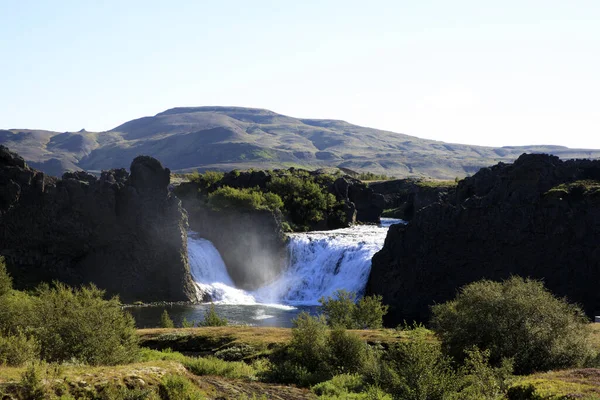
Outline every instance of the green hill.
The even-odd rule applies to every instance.
[[[600,150],[571,149],[559,146],[489,147],[445,143],[392,132],[362,127],[338,120],[301,119],[282,115],[267,110],[235,107],[191,107],[171,109],[153,116],[129,121],[107,132],[57,132],[23,129],[0,130],[0,142],[20,154],[34,167],[53,175],[59,175],[66,170],[82,169],[92,171],[129,166],[132,159],[142,154],[157,158],[174,171],[217,169],[277,168],[294,166],[308,168],[338,167],[402,177],[411,176],[425,176],[442,179],[452,179],[470,174],[482,167],[502,161],[511,162],[524,152],[541,152],[554,154],[562,158],[600,158]]]

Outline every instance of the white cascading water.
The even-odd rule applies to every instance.
[[[210,241],[201,238],[194,232],[188,232],[188,252],[191,274],[200,292],[208,294],[214,302],[230,304],[257,304],[252,296],[244,291],[236,288],[228,273],[224,262],[218,251]]]
[[[215,302],[229,304],[258,304],[318,305],[318,298],[330,296],[338,289],[345,289],[362,295],[368,279],[373,255],[382,248],[389,226],[394,223],[402,223],[402,220],[382,219],[382,226],[362,225],[331,231],[290,234],[288,247],[290,254],[290,261],[288,266],[277,280],[251,293],[235,288],[224,263],[216,248],[208,241],[199,237],[191,231],[188,235],[188,250],[192,275],[201,292],[208,293]]]

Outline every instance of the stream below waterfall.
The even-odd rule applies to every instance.
[[[291,327],[291,322],[300,312],[305,311],[315,314],[318,310],[319,298],[330,296],[338,289],[345,289],[362,295],[368,279],[373,255],[382,248],[389,226],[404,221],[382,218],[382,225],[359,225],[338,230],[290,234],[288,243],[289,261],[282,274],[273,281],[254,291],[246,291],[236,288],[218,251],[211,242],[198,236],[195,232],[188,232],[188,253],[192,276],[200,292],[209,294],[213,300],[217,312],[232,324],[242,324],[260,326]],[[180,326],[184,317],[189,321],[201,321],[210,304],[132,307],[127,310],[135,316],[137,327],[157,327],[163,310],[167,309],[176,326]]]

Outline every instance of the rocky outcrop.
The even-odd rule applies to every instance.
[[[130,174],[124,169],[103,171],[99,178],[84,172],[69,172],[64,174],[62,180],[50,177],[27,166],[21,157],[0,145],[0,254],[6,258],[8,268],[17,288],[30,288],[42,282],[57,280],[73,285],[93,283],[111,294],[117,294],[125,301],[177,301],[194,300],[196,295],[189,271],[186,242],[187,218],[179,200],[168,191],[171,172],[151,157],[138,157],[131,163]]]
[[[551,291],[581,305],[590,317],[600,311],[600,292],[597,287],[600,274],[600,161],[579,160],[563,161],[552,155],[523,155],[513,164],[501,164],[481,170],[472,177],[464,179],[445,200],[435,203],[416,212],[412,221],[407,225],[395,225],[390,228],[383,249],[374,256],[371,274],[367,287],[369,294],[382,294],[384,303],[391,305],[386,323],[394,325],[406,320],[428,321],[429,306],[453,298],[458,288],[468,283],[482,279],[500,280],[513,275],[542,279]]]
[[[338,200],[345,204],[347,218],[348,224],[357,223],[379,223],[381,215],[384,209],[385,205],[384,197],[359,180],[346,176],[337,179],[329,189],[330,193],[334,194]],[[354,218],[349,217],[355,212]],[[333,230],[340,227],[334,226]]]
[[[411,178],[406,179],[392,180],[372,183],[368,186],[377,194],[383,196],[384,208],[392,213],[389,217],[399,218],[407,221],[411,220],[414,215],[417,211],[434,203],[444,201],[449,192],[453,190],[454,186],[454,182],[429,181],[421,179]]]

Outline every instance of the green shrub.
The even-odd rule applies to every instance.
[[[470,284],[462,288],[454,300],[432,307],[433,315],[432,323],[443,343],[444,351],[459,360],[463,359],[466,351],[474,346],[490,351],[490,362],[494,365],[499,365],[504,358],[514,358],[515,371],[520,374],[526,374],[531,372],[580,366],[593,357],[595,352],[589,340],[590,328],[587,319],[580,308],[554,296],[538,281],[513,277],[502,282],[495,282],[484,280]]]
[[[22,394],[22,398],[30,400],[41,400],[46,398],[47,392],[46,386],[44,384],[43,379],[45,364],[38,362],[33,362],[28,365],[26,370],[21,374],[20,387]]]
[[[389,306],[382,304],[382,295],[374,295],[372,296],[365,296],[360,299],[359,300],[354,311],[354,324],[356,329],[378,329],[383,327],[383,317],[387,314]]]
[[[24,331],[35,327],[37,323],[36,309],[39,301],[37,297],[29,295],[23,292],[13,290],[0,297],[0,331],[10,334],[16,334],[20,331]]]
[[[174,323],[169,314],[167,310],[165,309],[161,315],[160,323],[160,327],[163,328],[174,328]]]
[[[464,389],[460,391],[460,395],[461,399],[470,400],[501,400],[506,398],[506,394],[510,386],[513,368],[512,360],[504,359],[500,367],[496,368],[489,365],[490,350],[481,351],[476,347],[466,351],[466,356],[462,373]]]
[[[277,194],[271,193],[263,193],[257,188],[233,188],[228,186],[224,186],[217,189],[208,195],[208,205],[215,210],[231,209],[254,210],[274,210],[283,208],[283,202]]]
[[[389,359],[384,363],[380,380],[383,388],[387,392],[393,394],[394,399],[413,400],[429,399],[434,400],[443,400],[455,397],[460,383],[460,378],[452,368],[451,359],[443,354],[439,343],[427,341],[422,335],[416,335],[406,342],[402,342],[389,351]]]
[[[364,181],[388,180],[390,180],[397,179],[393,176],[388,176],[384,174],[375,174],[371,172],[361,172],[357,177],[357,179]]]
[[[313,386],[311,389],[314,393],[320,396],[340,396],[349,392],[357,393],[363,391],[364,387],[363,381],[360,375],[354,374],[339,374],[341,375],[336,375],[331,379]]]
[[[326,322],[322,316],[314,317],[303,311],[297,318],[293,320],[292,337],[289,347],[291,353],[294,361],[302,366],[312,373],[321,372],[327,369],[325,364],[327,356],[327,336],[328,332]]]
[[[328,330],[324,316],[314,317],[303,311],[297,318],[293,320],[292,338],[288,345],[277,349],[271,354],[272,367],[270,371],[265,372],[264,378],[269,381],[283,383],[293,383],[302,386],[308,386],[332,378],[331,369],[328,364],[328,350],[327,346]]]
[[[330,380],[317,384],[310,389],[319,396],[319,399],[330,400],[392,400],[392,397],[376,386],[366,386],[359,375],[352,375],[345,374],[335,376]]]
[[[7,269],[6,268],[5,261],[4,257],[0,256],[0,296],[2,296],[6,294],[11,291],[12,287],[12,279],[8,273]]]
[[[307,386],[330,379],[336,374],[343,373],[358,373],[362,371],[370,360],[370,355],[367,345],[355,334],[349,333],[342,327],[338,325],[333,330],[329,330],[323,315],[315,317],[303,312],[293,321],[292,338],[287,346],[274,352],[272,356],[272,370],[267,375],[268,380],[284,383],[295,383],[303,386]]]
[[[161,400],[200,400],[204,399],[202,392],[191,381],[185,377],[180,375],[166,375],[162,380],[159,386],[159,393]]]
[[[32,362],[39,358],[40,348],[38,341],[35,338],[25,335],[21,330],[15,334],[0,335],[0,365],[15,366],[20,366],[28,362]]]
[[[192,373],[199,376],[206,375],[212,375],[230,378],[243,378],[252,380],[256,378],[256,374],[253,368],[249,365],[243,362],[232,362],[224,361],[212,356],[207,357],[195,358],[189,358],[184,362],[184,366]]]
[[[329,297],[327,298],[323,297],[319,299],[321,306],[321,310],[325,317],[329,326],[341,326],[349,329],[353,329],[355,324],[353,319],[356,307],[355,301],[356,297],[356,293],[340,289],[335,292],[333,298]]]
[[[348,333],[344,328],[337,327],[330,331],[326,342],[328,357],[327,362],[333,374],[349,374],[361,372],[367,360],[367,345],[359,336],[354,333]]]
[[[201,180],[205,187],[207,188],[217,183],[222,180],[224,176],[224,172],[220,171],[205,171],[201,176]]]
[[[211,302],[210,308],[205,311],[204,320],[198,323],[198,326],[206,326],[204,327],[213,326],[227,326],[228,322],[226,318],[219,316],[215,309],[215,305]]]
[[[195,323],[194,321],[189,322],[185,316],[182,321],[182,327],[185,328],[190,328],[194,327]]]
[[[333,211],[339,204],[333,194],[329,193],[326,186],[321,186],[309,175],[300,171],[295,171],[295,175],[286,175],[279,177],[273,177],[271,181],[267,186],[267,190],[278,195],[283,201],[286,212],[289,216],[293,224],[307,229],[314,224],[325,219],[328,213]]]
[[[130,314],[122,310],[121,304],[116,296],[108,300],[103,299],[104,292],[92,285],[78,289],[72,289],[58,282],[55,287],[41,286],[38,290],[38,300],[35,304],[34,312],[37,320],[33,331],[41,346],[41,356],[46,361],[61,361],[75,359],[82,362],[94,365],[111,365],[130,362],[136,358],[138,353],[138,337],[136,333],[134,321]]]
[[[241,344],[239,345],[222,349],[213,354],[218,358],[227,361],[241,361],[247,357],[257,354],[257,349],[247,344]]]
[[[383,323],[383,316],[388,312],[388,306],[382,304],[382,297],[378,295],[374,296],[365,296],[355,303],[356,293],[340,289],[335,292],[333,298],[330,297],[326,298],[322,297],[319,301],[321,304],[321,309],[327,320],[327,323],[331,326],[341,326],[350,329],[377,329],[382,327]]]
[[[138,361],[144,362],[149,361],[164,360],[169,361],[176,361],[182,363],[188,361],[189,357],[186,356],[178,352],[173,351],[169,348],[162,350],[156,350],[142,347],[138,357]]]

